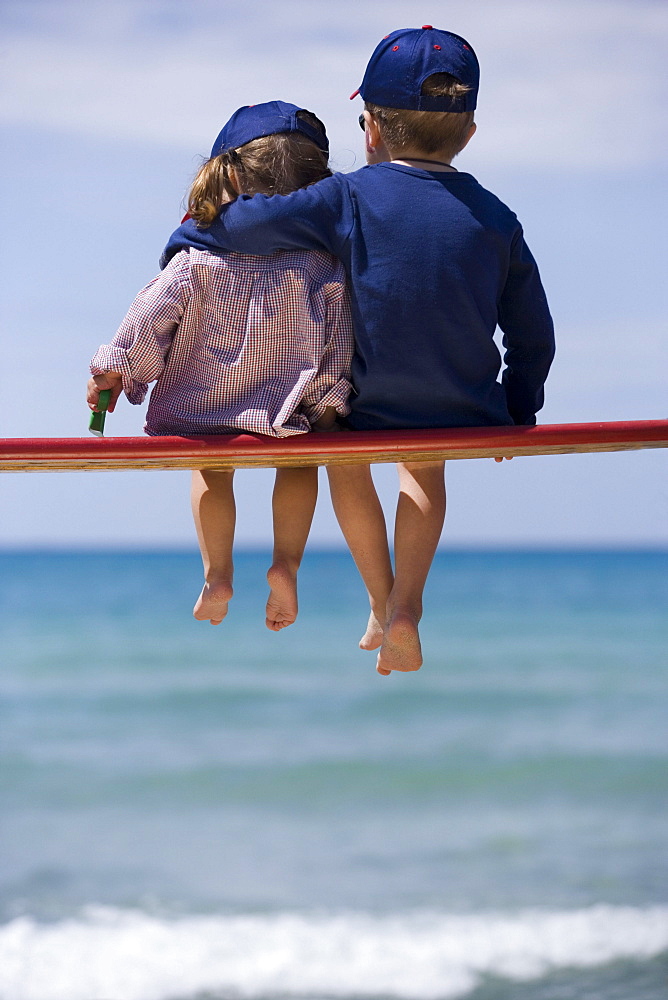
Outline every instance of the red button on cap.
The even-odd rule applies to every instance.
[[[423,24],[422,29],[433,29],[433,26],[431,25],[424,25]]]

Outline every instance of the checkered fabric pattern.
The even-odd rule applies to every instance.
[[[178,253],[166,268],[138,294],[110,345],[101,345],[91,362],[91,373],[121,372],[125,394],[132,403],[142,403],[150,382],[158,380],[150,396],[145,429],[149,435],[226,433],[243,431],[281,437],[307,432],[329,405],[343,415],[349,414],[350,368],[354,347],[352,324],[344,270],[340,262],[325,253],[284,251],[269,257],[230,254],[219,256],[192,249]]]

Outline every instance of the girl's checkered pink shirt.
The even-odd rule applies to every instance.
[[[164,270],[138,294],[110,345],[101,345],[91,362],[91,372],[120,371],[125,392],[131,403],[143,402],[150,382],[157,380],[149,401],[145,429],[149,435],[207,434],[245,431],[280,437],[307,432],[329,405],[345,416],[349,412],[350,368],[354,346],[349,301],[342,264],[327,254],[287,250],[266,258],[231,253],[222,257],[192,249],[178,253]]]

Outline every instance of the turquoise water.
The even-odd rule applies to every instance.
[[[273,1000],[278,997],[506,1000],[659,1000],[668,994],[668,669],[668,553],[440,552],[429,583],[423,634],[426,664],[417,675],[378,677],[373,656],[355,648],[366,617],[362,590],[346,553],[313,553],[302,567],[299,622],[276,636],[264,628],[266,554],[238,555],[235,603],[225,624],[215,628],[189,617],[202,572],[195,553],[6,553],[0,556],[2,650],[1,705],[0,1000]]]

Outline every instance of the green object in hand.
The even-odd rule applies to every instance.
[[[106,413],[111,397],[111,390],[101,390],[99,396],[97,405],[99,409],[91,413],[89,429],[92,434],[99,437],[103,437]]]

